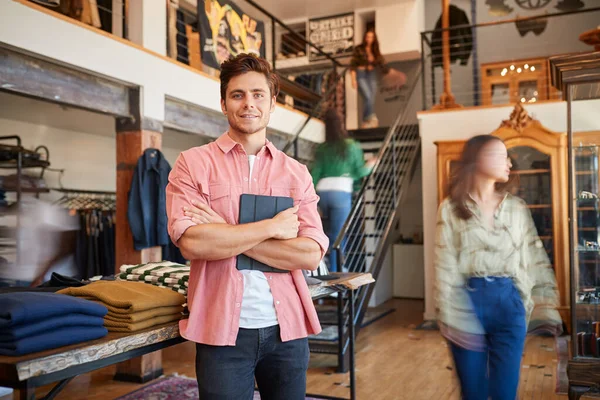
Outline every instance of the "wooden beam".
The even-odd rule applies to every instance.
[[[450,25],[450,0],[442,0],[442,41],[443,59],[444,81],[444,91],[440,97],[440,103],[432,107],[437,110],[442,109],[448,109],[457,108],[462,107],[457,104],[451,90],[450,50],[450,32],[448,29]]]
[[[129,87],[122,83],[117,82],[89,73],[21,53],[10,48],[0,46],[0,90],[68,106],[116,116],[126,116],[130,115],[128,96]]]
[[[164,126],[176,130],[188,133],[201,135],[208,138],[217,139],[223,132],[227,131],[229,126],[226,117],[218,112],[211,110],[180,100],[169,97],[165,97],[165,115]]]

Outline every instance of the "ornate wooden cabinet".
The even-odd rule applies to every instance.
[[[563,320],[569,326],[569,306],[570,302],[569,289],[568,236],[567,159],[567,134],[553,132],[543,127],[540,122],[531,118],[519,103],[517,104],[509,119],[502,122],[501,126],[491,134],[503,139],[507,147],[513,164],[512,174],[519,175],[518,185],[514,194],[524,199],[527,203],[537,228],[540,238],[543,242],[555,271],[560,297],[559,311]],[[460,157],[465,141],[445,141],[437,142],[438,192],[438,204],[447,196],[450,179]]]

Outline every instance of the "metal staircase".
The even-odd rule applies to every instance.
[[[422,74],[420,71],[415,78],[407,101],[388,131],[378,152],[378,160],[370,176],[365,179],[361,189],[355,199],[351,213],[335,243],[332,250],[338,252],[338,271],[357,272],[369,272],[377,280],[388,248],[391,243],[393,230],[400,216],[400,207],[411,180],[420,155],[420,139],[418,127],[413,120],[419,106],[418,91],[416,87]],[[319,316],[324,327],[337,327],[337,340],[314,337],[309,340],[311,352],[333,354],[338,354],[338,372],[346,372],[348,368],[349,334],[347,329],[350,309],[349,296],[339,295],[337,301],[337,314],[329,312]],[[354,293],[355,329],[358,333],[364,318],[375,284],[362,287]],[[368,130],[356,134],[367,135],[364,139],[354,136],[365,145],[365,141],[373,142],[378,139],[368,136]]]

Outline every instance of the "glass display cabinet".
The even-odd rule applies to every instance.
[[[569,399],[577,399],[589,392],[600,392],[600,207],[599,192],[600,114],[600,52],[596,52],[551,58],[549,62],[553,85],[563,93],[567,101],[568,170],[569,221],[571,308],[571,352],[567,370],[569,380]]]

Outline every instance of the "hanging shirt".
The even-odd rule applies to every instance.
[[[246,329],[258,329],[273,326],[278,324],[276,311],[273,296],[267,278],[263,272],[250,270],[242,270],[244,287],[242,300],[239,327]],[[256,159],[256,155],[248,155],[250,175],[249,173],[249,181],[252,182],[252,173],[254,165]]]

